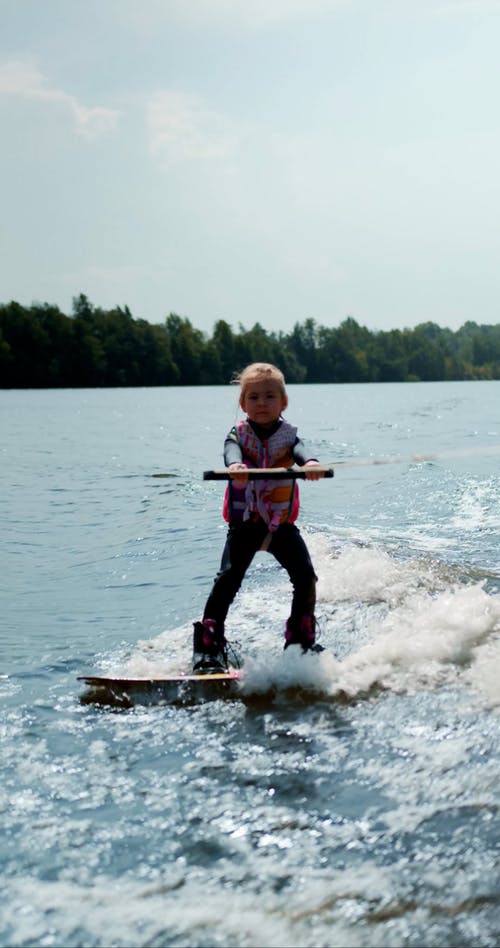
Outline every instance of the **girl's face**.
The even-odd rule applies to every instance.
[[[244,394],[241,398],[240,404],[250,420],[265,427],[270,426],[278,419],[288,403],[287,398],[283,395],[279,386],[276,382],[263,380],[250,383],[246,386]]]

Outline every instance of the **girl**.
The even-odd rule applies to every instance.
[[[269,551],[287,571],[293,586],[292,606],[285,630],[285,647],[298,643],[304,651],[322,651],[322,647],[315,643],[315,623],[316,577],[307,547],[295,523],[299,512],[298,486],[295,480],[248,480],[247,467],[290,467],[293,463],[310,468],[306,473],[307,480],[317,480],[324,475],[316,469],[319,461],[307,457],[303,443],[297,436],[297,429],[281,416],[288,403],[283,373],[273,365],[265,363],[252,363],[239,375],[240,391],[239,403],[247,418],[232,428],[224,442],[224,458],[230,477],[224,500],[223,514],[229,527],[220,567],[204,610],[202,622],[194,622],[193,651],[193,672],[227,671],[227,645],[224,632],[226,615],[256,552],[262,549]]]

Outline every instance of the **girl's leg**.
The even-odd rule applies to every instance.
[[[297,527],[291,524],[282,524],[275,533],[269,546],[269,550],[286,570],[293,586],[293,593],[291,613],[287,623],[286,637],[288,642],[299,642],[305,647],[311,647],[315,640],[315,625],[316,583],[317,579],[308,549]]]
[[[240,587],[246,572],[255,554],[259,549],[267,533],[267,526],[260,520],[234,526],[230,526],[222,556],[220,568],[205,606],[203,618],[214,620],[218,629],[223,632],[225,620],[230,606]]]

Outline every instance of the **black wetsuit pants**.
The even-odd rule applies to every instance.
[[[293,595],[291,613],[288,623],[290,629],[300,628],[301,617],[305,615],[314,615],[316,596],[316,576],[307,547],[297,527],[289,523],[281,524],[274,533],[269,534],[267,524],[260,518],[256,521],[250,521],[230,526],[222,556],[220,568],[205,607],[203,618],[210,618],[216,621],[218,628],[223,632],[225,620],[230,606],[257,551],[262,548],[267,549],[287,572],[293,587]]]

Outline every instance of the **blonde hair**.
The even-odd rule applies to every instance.
[[[276,384],[283,399],[288,403],[288,397],[286,392],[285,379],[283,374],[280,369],[270,363],[257,362],[249,365],[236,377],[235,381],[239,383],[240,387],[240,404],[244,401],[245,397],[246,391],[251,384],[256,382],[265,381]]]

